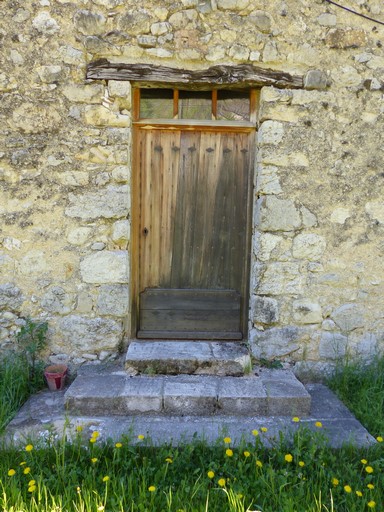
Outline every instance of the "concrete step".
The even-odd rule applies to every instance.
[[[257,376],[237,377],[203,375],[153,376],[128,376],[121,372],[97,375],[79,375],[65,393],[65,403],[67,411],[71,414],[87,416],[108,415],[163,415],[174,416],[198,415],[202,416],[219,415],[263,416],[305,416],[310,413],[311,399],[305,388],[289,370],[271,370],[263,369]]]
[[[125,364],[126,371],[131,375],[143,374],[148,375],[164,374],[171,375],[178,375],[182,374],[199,375],[241,376],[251,371],[251,359],[248,350],[245,345],[238,342],[182,341],[134,341],[129,344]]]

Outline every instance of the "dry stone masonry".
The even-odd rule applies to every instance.
[[[256,151],[249,313],[249,344],[255,357],[289,361],[299,375],[323,374],[346,356],[365,360],[384,350],[384,201],[382,195],[384,179],[384,154],[382,135],[384,128],[384,26],[318,0],[288,0],[272,2],[253,0],[99,0],[0,0],[0,106],[0,349],[10,347],[24,316],[48,320],[50,328],[50,359],[75,363],[113,358],[131,335],[130,254],[132,148],[131,143],[131,86],[128,81],[86,80],[86,65],[104,57],[111,62],[145,63],[199,71],[214,65],[250,64],[303,77],[303,88],[261,87]],[[345,5],[384,23],[384,5],[381,0],[349,1]]]

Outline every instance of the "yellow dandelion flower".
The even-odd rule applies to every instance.
[[[167,463],[172,464],[173,463],[173,459],[171,457],[167,457],[165,460]]]
[[[210,469],[207,473],[208,478],[213,479],[215,475],[214,471],[211,470]]]
[[[144,440],[145,436],[142,434],[140,434],[136,437],[140,440]]]
[[[371,490],[375,489],[374,488],[374,485],[370,483],[368,485],[367,483],[367,488]]]
[[[292,418],[292,421],[295,422],[299,422],[300,420],[300,418],[296,416]]]
[[[243,498],[243,494],[239,493],[236,495],[238,499],[242,499]]]
[[[370,474],[373,473],[374,469],[373,471],[373,467],[368,465],[368,466],[365,467],[365,471]]]
[[[105,509],[104,505],[100,504],[102,505],[100,505],[97,507],[97,511],[100,512],[104,511]]]
[[[262,428],[260,430],[264,433],[268,431],[268,428],[264,427],[260,427]]]
[[[77,425],[76,427],[76,431],[79,433],[83,431],[83,426],[81,425]]]
[[[358,497],[362,497],[363,495],[361,491],[357,490],[356,489],[356,494]]]
[[[344,489],[346,493],[350,493],[352,492],[352,488],[348,485],[346,485],[345,484]]]
[[[104,482],[108,482],[110,479],[111,478],[107,475],[103,477],[102,481]]]
[[[218,480],[218,484],[220,487],[224,487],[226,484],[226,480],[225,478],[221,478]]]
[[[93,431],[91,437],[97,439],[100,435],[101,434],[97,431]]]
[[[369,462],[365,459],[361,459],[361,463],[364,465],[365,465]]]
[[[259,466],[257,467],[262,468],[263,465],[261,461],[260,460],[256,460],[256,466]]]
[[[377,438],[376,436],[376,440],[380,443],[382,443],[384,439],[383,438],[382,436],[378,436]]]
[[[23,473],[25,474],[29,474],[31,470],[31,469],[30,467],[26,467],[25,469],[24,467]]]
[[[372,500],[368,502],[367,505],[369,508],[374,508],[376,506],[376,502]]]
[[[224,443],[226,444],[230,444],[232,440],[231,439],[230,437],[225,437],[224,439]]]
[[[305,462],[303,461],[299,461],[299,463],[298,463],[300,467],[304,467],[305,466]]]
[[[233,450],[229,449],[227,449],[225,453],[226,453],[226,456],[231,457],[233,456]]]
[[[91,437],[89,441],[91,442],[89,443],[93,443],[92,444],[97,442],[97,438],[95,437]]]
[[[150,492],[154,492],[156,489],[157,488],[153,485],[152,485],[148,487],[148,491]]]
[[[250,455],[251,455],[249,451],[244,451],[244,453],[243,453],[246,458],[250,457]]]
[[[24,461],[22,461],[21,463],[20,461],[20,466],[22,466],[28,464]]]
[[[76,491],[79,495],[81,492],[81,488],[78,486],[77,485]]]
[[[8,472],[8,476],[14,476],[16,473],[17,472],[13,469],[9,469]]]
[[[119,449],[120,448],[122,447],[122,443],[118,442],[115,444],[115,447]]]
[[[253,431],[252,429],[252,435],[255,436],[255,437],[259,435],[259,434],[258,430],[254,429]]]
[[[93,464],[97,462],[99,460],[95,457],[91,459],[91,461]]]
[[[332,478],[332,484],[335,488],[338,484],[339,486],[339,480],[336,478]]]
[[[27,452],[31,452],[33,450],[33,446],[32,444],[28,444],[25,448],[25,449]]]
[[[30,486],[34,486],[36,483],[36,481],[34,480],[30,480],[28,483],[29,488]]]
[[[293,461],[293,456],[290,454],[286,454],[284,458],[286,462],[290,462],[289,463]]]
[[[317,428],[321,428],[323,427],[322,422],[318,421],[317,422],[316,420],[315,425]]]
[[[28,487],[28,492],[32,492],[31,493],[35,491],[36,489],[36,485],[33,485]]]

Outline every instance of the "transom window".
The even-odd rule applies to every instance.
[[[252,96],[253,91],[247,90],[236,91],[232,90],[195,91],[174,89],[139,89],[136,96],[138,103],[136,110],[137,114],[137,120],[153,119],[182,120],[190,120],[234,122],[238,122],[242,123],[252,121],[252,106],[254,103]]]

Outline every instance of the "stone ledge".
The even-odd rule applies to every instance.
[[[282,372],[279,380],[279,371],[265,377],[225,377],[205,375],[153,376],[99,375],[79,375],[65,394],[65,405],[69,413],[87,415],[93,414],[106,415],[151,414],[155,413],[163,415],[249,415],[253,416],[290,415],[306,416],[310,413],[311,401],[310,396],[301,383],[289,372]]]
[[[126,370],[130,375],[145,374],[163,374],[174,375],[185,374],[241,376],[252,367],[249,353],[246,347],[240,343],[232,342],[175,341],[158,341],[140,342],[134,341],[129,345],[125,365]]]

